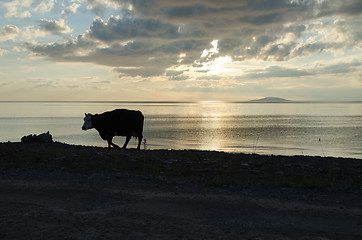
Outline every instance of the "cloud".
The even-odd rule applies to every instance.
[[[111,41],[125,41],[130,40],[136,38],[151,38],[158,37],[160,38],[174,35],[177,34],[177,27],[169,24],[165,24],[158,20],[152,19],[121,19],[116,16],[112,16],[106,23],[100,18],[95,19],[92,26],[90,28],[90,36],[100,40],[108,42]]]
[[[7,10],[6,15],[4,16],[8,17],[23,18],[27,18],[31,17],[31,15],[30,11],[22,9],[25,8],[29,8],[33,1],[34,0],[14,0],[9,2],[3,3],[3,4]]]
[[[59,21],[53,20],[45,20],[43,19],[39,21],[39,26],[42,31],[49,32],[53,34],[59,34],[68,33],[72,31],[72,29],[68,26],[65,25],[64,19],[60,19]]]
[[[67,7],[63,10],[62,10],[61,14],[65,15],[68,14],[72,13],[73,14],[77,13],[77,10],[81,5],[77,3],[72,3],[71,5]]]
[[[207,76],[203,76],[196,78],[199,80],[205,80],[214,81],[218,81],[222,79],[223,79],[223,77],[218,75],[209,75]]]
[[[17,35],[18,35],[20,31],[18,27],[14,25],[6,25],[0,29],[0,42],[2,42],[10,40],[14,40]]]
[[[258,69],[251,70],[240,76],[236,79],[243,80],[262,79],[277,78],[281,79],[282,78],[290,79],[297,78],[320,75],[338,74],[342,74],[353,73],[357,71],[358,68],[362,66],[362,62],[357,60],[352,61],[342,62],[335,63],[325,64],[317,64],[313,67],[309,67],[295,68],[289,67],[271,66],[266,68]]]
[[[326,65],[319,65],[316,71],[317,73],[322,74],[341,74],[352,73],[358,71],[358,69],[361,69],[362,63],[361,61],[355,60],[354,61],[344,62],[335,63]]]
[[[189,79],[189,76],[185,75],[179,75],[177,76],[172,76],[168,78],[169,80],[174,81],[184,81]]]
[[[53,79],[47,78],[29,78],[25,80],[30,83],[31,83],[33,87],[38,88],[43,88],[56,87],[60,87],[60,85],[56,83],[60,82],[58,81]]]
[[[276,66],[272,66],[265,69],[258,69],[250,71],[242,76],[243,79],[250,79],[271,78],[297,78],[310,75],[313,75],[313,73],[309,71],[305,70],[295,69],[283,67]]]
[[[22,30],[21,35],[22,38],[28,40],[33,40],[34,38],[38,38],[44,36],[46,34],[45,32],[40,30],[41,29],[36,29],[36,27],[31,25],[32,26],[27,26]]]
[[[253,60],[273,62],[286,61],[324,52],[334,52],[347,48],[362,48],[362,35],[359,29],[362,22],[362,10],[360,1],[349,0],[342,4],[331,1],[286,0],[276,1],[257,0],[253,1],[217,1],[201,0],[196,2],[189,0],[181,1],[155,0],[151,1],[139,0],[85,0],[88,9],[95,12],[100,12],[111,9],[120,15],[109,17],[106,21],[99,17],[95,18],[87,31],[77,37],[62,43],[38,44],[26,44],[27,48],[35,54],[56,61],[89,62],[114,67],[116,72],[122,75],[148,77],[172,73],[166,71],[180,65],[194,67],[196,71],[208,71],[207,67],[216,59],[225,56],[236,62]],[[274,76],[279,77],[293,76],[298,77],[314,73],[301,70],[269,68],[261,72],[248,72],[250,77]],[[58,21],[41,20],[40,25],[42,30],[58,34],[71,32],[62,19]],[[184,75],[179,74],[165,77],[179,77]],[[211,44],[217,42],[217,49]],[[77,9],[75,4],[72,12]]]
[[[181,54],[183,54],[182,62],[191,63],[199,56],[208,40],[202,40],[186,39],[189,37],[181,37],[177,26],[172,24],[166,24],[159,20],[151,19],[126,19],[113,16],[106,22],[97,17],[88,31],[81,35],[76,39],[72,39],[65,43],[58,44],[58,43],[38,45],[30,44],[26,44],[27,48],[39,56],[44,56],[56,61],[92,62],[97,64],[116,67],[121,67],[115,71],[131,76],[140,76],[147,77],[161,74],[169,67],[178,63]],[[49,31],[57,28],[54,21],[43,21],[42,29]],[[137,67],[138,70],[126,68],[123,67]]]
[[[358,15],[362,13],[362,2],[358,0],[347,0],[343,1],[321,1],[318,16],[321,17],[333,15],[338,14],[348,15],[349,16]]]
[[[0,56],[1,56],[5,55],[8,51],[4,49],[1,49],[0,47]]]
[[[181,75],[184,71],[169,70],[166,72],[166,76],[173,77]]]
[[[36,6],[33,10],[36,11],[44,13],[46,12],[50,12],[54,7],[56,0],[41,0],[40,4]]]
[[[211,10],[204,5],[200,5],[196,4],[195,5],[183,6],[171,7],[173,6],[167,6],[160,9],[162,15],[168,18],[188,18],[193,17],[191,18],[197,17],[201,17],[206,14]]]
[[[56,43],[52,43],[41,45],[39,45],[36,43],[29,42],[24,44],[25,48],[33,52],[34,55],[37,56],[45,57],[51,60],[58,62],[84,62],[88,61],[83,57],[89,55],[91,50],[96,48],[96,43],[87,39],[82,36],[77,37],[79,38],[74,39],[70,39],[66,42],[61,44]],[[88,60],[89,63],[93,61]]]
[[[124,76],[124,75],[128,76],[137,77],[149,77],[162,75],[163,71],[163,69],[157,68],[143,67],[141,68],[115,68],[114,71],[121,74],[120,75],[120,76]]]
[[[85,0],[87,4],[87,8],[93,12],[97,15],[103,15],[107,8],[117,9],[123,6],[124,4],[122,0]]]

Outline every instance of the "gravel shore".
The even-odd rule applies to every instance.
[[[361,172],[362,160],[356,159],[327,158],[300,156],[268,156],[201,151],[173,150],[109,150],[104,148],[68,145],[63,143],[41,144],[0,143],[0,239],[7,239],[362,239],[362,203]]]

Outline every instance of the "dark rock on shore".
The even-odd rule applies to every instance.
[[[26,136],[24,136],[21,138],[21,142],[24,143],[53,143],[52,135],[48,132],[44,133],[38,135],[34,134]]]

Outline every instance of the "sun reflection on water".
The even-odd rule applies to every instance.
[[[199,103],[201,104],[200,113],[201,117],[200,128],[205,130],[203,134],[201,134],[198,145],[199,149],[212,150],[221,150],[224,146],[226,140],[224,134],[216,134],[221,129],[225,129],[225,117],[222,113],[221,108],[224,106],[221,101],[204,101]]]

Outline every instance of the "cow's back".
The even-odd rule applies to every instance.
[[[124,135],[122,136],[128,135],[133,132],[138,134],[142,134],[143,128],[144,116],[140,111],[124,109],[115,109],[115,110],[99,114],[99,120],[104,127],[111,129],[117,132],[117,135]]]

